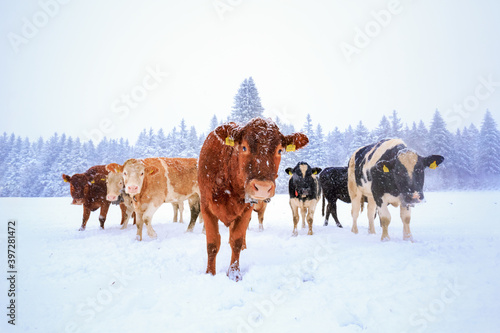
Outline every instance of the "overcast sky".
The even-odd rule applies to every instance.
[[[142,128],[170,130],[184,118],[189,126],[193,125],[201,132],[206,132],[213,113],[223,120],[227,117],[240,84],[246,77],[253,76],[268,118],[278,116],[300,129],[308,112],[327,132],[337,126],[342,130],[350,124],[354,126],[361,120],[370,130],[376,126],[382,116],[397,110],[403,121],[409,123],[422,119],[428,126],[435,110],[439,109],[452,130],[474,123],[479,126],[487,107],[500,123],[500,1],[467,1],[453,0],[349,1],[257,0],[149,1],[97,1],[42,0],[38,1],[2,1],[0,5],[0,131],[33,138],[48,137],[56,132],[87,139],[105,134],[112,138],[127,137],[134,143]]]

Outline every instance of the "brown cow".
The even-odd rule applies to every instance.
[[[109,171],[106,182],[107,188],[107,194],[106,199],[111,202],[115,202],[118,201],[123,202],[127,209],[126,214],[123,218],[121,223],[122,227],[121,229],[126,229],[128,225],[128,221],[130,217],[134,217],[134,226],[136,223],[133,202],[131,196],[125,192],[123,178],[123,174],[120,172],[114,172],[107,169]],[[172,204],[174,211],[174,215],[173,222],[178,222],[183,223],[183,212],[184,206],[183,202],[173,202]],[[178,219],[178,215],[180,215],[180,220]]]
[[[64,181],[70,183],[70,189],[73,200],[72,204],[77,205],[83,205],[83,217],[82,224],[79,230],[81,231],[85,230],[87,222],[90,216],[91,211],[94,211],[100,208],[100,212],[99,219],[101,228],[103,229],[110,203],[106,198],[107,189],[106,186],[106,179],[108,172],[104,165],[90,167],[86,172],[79,174],[75,174],[71,176],[63,174],[62,177]],[[122,212],[122,221],[125,219],[127,207],[122,203],[119,204]]]
[[[177,202],[188,200],[191,211],[191,220],[188,227],[188,231],[192,231],[199,213],[199,190],[197,178],[197,160],[193,158],[161,158],[129,159],[122,166],[115,163],[106,166],[109,171],[123,173],[123,178],[125,190],[133,199],[134,210],[136,215],[137,227],[137,240],[142,240],[142,227],[145,222],[148,235],[152,238],[156,238],[156,233],[151,225],[152,218],[157,209],[165,202]]]
[[[232,250],[230,266],[227,273],[229,277],[237,281],[241,279],[241,274],[239,268],[239,256],[246,243],[245,238],[252,211],[252,205],[264,201],[268,201],[275,193],[275,180],[278,176],[278,169],[282,154],[285,150],[292,151],[304,147],[308,142],[307,136],[301,133],[284,136],[274,122],[258,118],[254,118],[243,126],[232,123],[221,125],[208,135],[200,152],[198,177],[201,194],[201,209],[203,218],[205,222],[208,260],[207,265],[207,273],[216,275],[216,256],[220,247],[220,235],[218,229],[218,220],[222,221],[229,229],[230,233],[229,240]]]

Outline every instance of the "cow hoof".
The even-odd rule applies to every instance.
[[[230,279],[236,282],[241,281],[242,279],[242,275],[239,269],[233,270],[235,269],[229,269],[227,275]]]
[[[122,230],[127,229],[127,225],[123,225],[120,229]]]
[[[388,236],[382,236],[381,239],[382,242],[385,242],[390,241],[390,237]]]
[[[339,228],[343,228],[344,227],[340,224],[337,224],[338,229]]]
[[[260,232],[264,231],[264,229],[263,225],[259,225],[259,230]]]
[[[79,231],[85,231],[85,227],[81,227],[80,226]]]
[[[138,241],[142,241],[142,236],[138,235],[136,235],[136,240]]]
[[[372,234],[376,234],[375,230],[369,230],[369,232],[367,233]]]
[[[308,233],[308,235],[313,235],[313,231],[311,230],[309,230]]]
[[[324,226],[328,226],[328,221],[325,220],[324,225]]]
[[[156,239],[157,237],[157,236],[156,232],[152,232],[154,233],[148,233],[148,236],[153,239]]]
[[[193,228],[188,228],[186,231],[186,233],[192,233],[193,232]]]
[[[410,236],[405,236],[404,235],[403,240],[412,242],[413,244],[414,240],[412,236],[413,235],[408,235]]]
[[[292,237],[297,237],[298,236],[298,232],[296,231],[295,230],[292,234]]]
[[[352,232],[356,234],[358,234],[358,229],[356,228],[352,228],[351,231]]]

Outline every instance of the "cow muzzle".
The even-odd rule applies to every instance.
[[[126,193],[134,195],[132,194],[138,194],[139,192],[139,187],[136,185],[128,185],[126,188]]]
[[[249,182],[247,186],[246,193],[250,198],[258,200],[265,200],[270,198],[274,196],[275,192],[275,186],[274,182],[270,181],[263,181],[254,179]]]
[[[108,194],[106,198],[108,201],[113,202],[117,200],[119,198],[117,197],[119,196],[115,195]]]

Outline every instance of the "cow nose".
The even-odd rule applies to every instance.
[[[412,196],[412,199],[420,199],[420,196],[418,192],[414,192]]]
[[[274,185],[272,182],[268,181],[260,181],[254,180],[251,185],[252,185],[253,194],[252,197],[260,199],[265,199],[270,197],[273,196],[272,189],[273,191]]]
[[[127,186],[127,192],[130,193],[136,193],[138,190],[138,186],[136,185],[129,185],[131,186]]]
[[[117,200],[117,196],[115,195],[108,195],[107,198],[108,201],[115,201]]]

